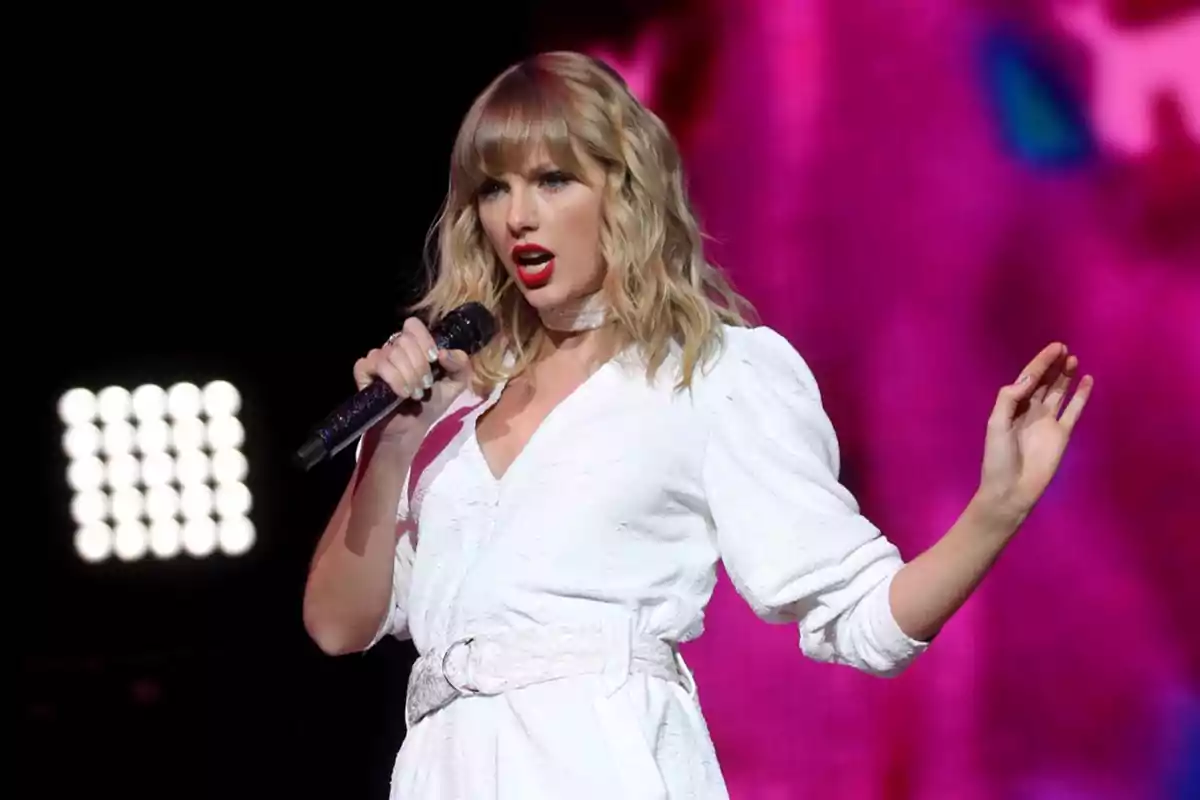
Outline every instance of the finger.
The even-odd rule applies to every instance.
[[[1078,358],[1071,354],[1065,361],[1061,369],[1050,386],[1044,402],[1048,409],[1057,416],[1062,407],[1067,392],[1076,374],[1078,366]]]
[[[1094,380],[1091,375],[1085,375],[1080,381],[1074,395],[1066,407],[1059,421],[1069,434],[1077,423],[1088,401],[1094,385]]]
[[[415,387],[423,390],[431,388],[434,382],[430,363],[428,359],[427,350],[418,340],[416,336],[407,332],[395,342],[395,347],[403,352],[407,362],[413,369],[412,379]]]
[[[411,335],[420,348],[425,361],[430,364],[436,361],[438,348],[434,338],[420,319],[414,316],[409,318],[404,322],[403,329],[405,333]]]
[[[1021,399],[1030,398],[1040,386],[1044,377],[1066,350],[1065,345],[1056,342],[1048,345],[1036,356],[1027,365],[1013,385],[1019,389]]]
[[[410,382],[405,373],[386,357],[380,357],[375,366],[375,371],[378,378],[386,383],[399,398],[404,399],[411,397],[411,391]]]
[[[448,375],[458,380],[470,374],[470,359],[466,352],[461,350],[439,350],[439,362]]]
[[[394,369],[402,383],[403,391],[396,391],[399,395],[417,398],[421,395],[421,382],[418,367],[419,361],[415,363],[409,352],[411,345],[406,348],[405,343],[409,337],[403,335],[384,351],[385,358],[384,363]]]
[[[364,389],[372,383],[377,374],[373,366],[382,356],[380,349],[373,349],[365,356],[356,361],[353,370],[353,377],[357,388],[360,390]]]
[[[1018,405],[1023,402],[1024,386],[1019,384],[1011,384],[1003,387],[999,390],[996,402],[988,421],[988,429],[998,431],[1007,430],[1011,425],[1016,414]]]
[[[1067,348],[1063,347],[1062,351],[1045,371],[1038,383],[1037,389],[1033,391],[1030,401],[1036,403],[1044,403],[1057,382],[1062,378],[1062,373],[1067,367],[1067,363],[1076,356],[1067,355]]]

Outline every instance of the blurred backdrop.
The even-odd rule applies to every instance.
[[[10,317],[35,304],[20,377],[32,388],[13,513],[32,505],[34,524],[13,524],[10,578],[17,629],[17,796],[56,797],[111,790],[127,797],[383,797],[404,729],[401,713],[412,646],[391,640],[367,655],[327,659],[306,639],[299,612],[309,555],[350,471],[350,457],[305,476],[287,463],[308,427],[351,391],[351,363],[392,331],[416,289],[424,236],[442,198],[451,139],[469,102],[502,67],[538,49],[583,49],[610,60],[678,135],[714,258],[811,363],[842,441],[845,484],[909,557],[950,526],[976,484],[983,429],[995,393],[1047,340],[1066,340],[1098,385],[1057,483],[976,596],[907,675],[889,682],[803,660],[792,628],[760,623],[722,579],[702,638],[685,648],[734,798],[1152,798],[1200,794],[1200,516],[1195,503],[1200,448],[1200,10],[1192,0],[1107,0],[835,3],[830,0],[698,0],[694,2],[508,3],[466,11],[436,3],[399,12],[95,12],[41,22],[25,80],[32,183],[18,200],[33,246],[13,261],[35,288],[10,292]],[[172,437],[191,458],[139,466],[109,453],[152,451]],[[178,512],[175,527],[116,523]]]

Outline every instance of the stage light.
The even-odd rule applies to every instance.
[[[132,390],[112,385],[94,393],[86,388],[72,388],[60,398],[58,410],[65,427],[62,444],[69,459],[66,479],[73,493],[69,512],[76,524],[75,545],[80,558],[95,563],[113,557],[128,561],[150,557],[169,558],[185,553],[193,557],[205,557],[219,550],[231,556],[245,553],[255,544],[255,529],[249,515],[253,501],[245,481],[249,467],[241,449],[245,432],[238,416],[241,396],[232,384],[218,380],[201,387],[185,382],[166,388],[148,384]]]

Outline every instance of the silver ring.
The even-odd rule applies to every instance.
[[[441,668],[443,678],[459,695],[464,696],[478,693],[476,691],[463,689],[457,685],[452,681],[447,673],[447,661],[449,656],[455,647],[459,645],[470,645],[473,641],[475,637],[468,637],[466,638],[457,640],[447,647],[442,659]]]
[[[403,331],[397,331],[389,336],[385,343],[385,346],[390,346],[403,335]]]

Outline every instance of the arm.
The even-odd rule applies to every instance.
[[[942,538],[899,570],[890,586],[889,600],[897,625],[912,639],[930,642],[974,591],[1019,527],[1015,519],[1007,519],[988,507],[987,503],[976,497]]]
[[[348,485],[317,546],[305,587],[302,617],[308,634],[324,652],[333,655],[362,651],[371,644],[389,611],[396,546],[396,515],[407,472],[421,440],[421,435],[382,438],[372,432],[363,438],[363,450]]]
[[[973,591],[1048,484],[1091,387],[1090,377],[1082,380],[1073,400],[1057,418],[1075,366],[1062,349],[1047,348],[1025,371],[1029,377],[1004,388],[990,419],[980,489],[952,530],[926,552],[905,565],[897,548],[860,512],[854,496],[837,481],[839,462],[837,439],[810,370],[790,344],[767,328],[732,333],[722,376],[709,392],[713,421],[705,466],[705,487],[721,553],[731,580],[761,618],[776,622],[799,622],[801,650],[816,660],[849,665],[874,675],[897,676],[927,647],[932,637]]]
[[[402,552],[395,533],[409,469],[427,431],[468,384],[472,376],[469,360],[461,351],[439,351],[432,336],[418,319],[409,318],[400,332],[356,362],[354,376],[360,390],[377,378],[387,382],[399,398],[424,399],[419,403],[402,403],[386,421],[381,421],[361,439],[361,449],[350,482],[318,543],[305,587],[303,614],[306,631],[324,652],[334,655],[365,650],[395,622],[392,612],[407,577],[404,572],[394,572]],[[429,364],[437,359],[445,371],[445,379],[434,382]],[[407,563],[411,563],[412,549],[407,550]]]
[[[1086,375],[1064,410],[1064,401],[1078,364],[1063,345],[1053,344],[1043,350],[1014,384],[1002,388],[989,422],[980,489],[954,525],[940,540],[898,571],[890,587],[889,600],[897,625],[911,638],[929,642],[972,593],[1025,520],[1056,471],[1073,428],[1089,396],[1093,380]]]

